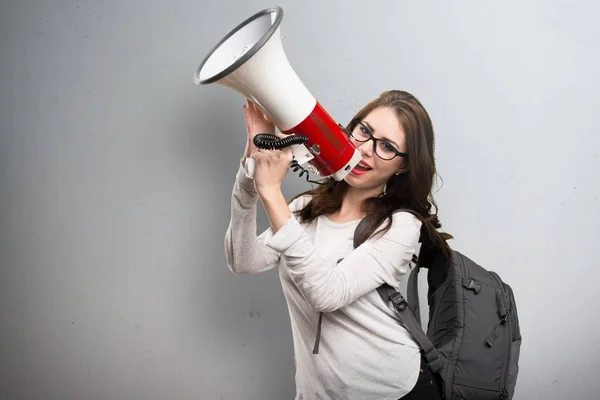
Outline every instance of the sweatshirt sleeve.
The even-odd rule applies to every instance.
[[[257,207],[259,196],[255,189],[253,180],[247,177],[244,169],[241,165],[237,172],[231,198],[231,215],[229,225],[225,234],[224,246],[227,265],[232,272],[238,274],[255,274],[271,269],[278,265],[280,258],[280,252],[266,245],[266,241],[273,236],[273,231],[270,227],[257,236]],[[297,199],[289,206],[292,211],[298,204]]]
[[[315,243],[305,232],[293,215],[286,224],[266,241],[266,245],[275,251],[281,253],[288,267],[292,279],[307,301],[315,311],[330,312],[346,306],[385,283],[397,288],[399,280],[410,270],[410,263],[418,245],[421,222],[410,213],[398,212],[393,214],[391,227],[384,235],[379,234],[369,239],[355,249],[337,264],[321,259],[315,251]]]

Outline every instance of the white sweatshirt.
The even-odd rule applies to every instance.
[[[394,214],[391,229],[384,235],[367,241],[353,250],[353,233],[359,222],[335,223],[323,215],[309,224],[301,224],[293,214],[309,201],[308,195],[297,199],[289,205],[293,216],[274,234],[271,227],[257,236],[256,220],[258,197],[252,179],[248,178],[240,166],[232,192],[231,219],[225,238],[225,253],[229,268],[235,273],[243,274],[258,273],[278,266],[282,288],[289,310],[293,337],[296,371],[296,400],[328,399],[361,400],[376,400],[399,399],[413,388],[418,378],[420,363],[419,347],[410,334],[400,323],[392,307],[385,303],[376,290],[384,282],[398,289],[398,283],[411,268],[411,259],[417,248],[421,223],[411,213],[399,212]],[[313,354],[320,312],[322,316],[319,350],[317,354]]]

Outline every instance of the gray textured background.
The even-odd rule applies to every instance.
[[[294,368],[289,320],[275,270],[259,276],[233,276],[224,264],[223,237],[228,222],[230,192],[244,143],[243,100],[234,92],[218,86],[196,87],[190,78],[204,55],[230,28],[260,9],[276,5],[259,1],[82,1],[2,0],[0,4],[0,264],[0,399],[292,399]],[[599,4],[594,1],[436,1],[287,1],[279,2],[285,12],[282,29],[287,56],[304,83],[332,115],[344,124],[359,107],[387,88],[406,89],[419,97],[432,115],[437,133],[437,160],[444,184],[437,196],[445,229],[455,235],[454,246],[489,268],[497,271],[516,291],[524,340],[516,399],[595,399],[600,326],[596,319],[598,270],[595,258],[598,240],[600,144],[596,118],[600,111]],[[284,187],[287,197],[307,187],[302,180],[289,176]],[[259,228],[268,226],[262,212]]]

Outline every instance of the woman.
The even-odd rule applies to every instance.
[[[423,221],[438,229],[440,224],[430,210],[435,204],[430,194],[435,173],[433,128],[428,114],[416,98],[404,91],[387,91],[361,109],[346,129],[362,156],[362,162],[342,181],[329,180],[327,184],[297,196],[288,205],[280,189],[292,159],[290,149],[269,151],[255,148],[252,141],[257,133],[274,133],[275,127],[251,101],[244,107],[248,136],[247,147],[237,174],[232,195],[232,214],[225,240],[226,257],[230,270],[240,274],[258,273],[277,266],[290,315],[295,353],[297,399],[343,399],[347,400],[388,399],[440,399],[431,371],[425,366],[417,343],[401,324],[392,308],[382,300],[376,289],[385,282],[395,288],[409,270],[416,251]],[[271,224],[270,228],[257,237],[256,230],[257,203],[260,198]],[[367,216],[371,220],[362,245],[353,249],[353,233],[360,220]],[[242,166],[247,156],[256,161],[253,180],[247,177]],[[444,248],[446,237],[432,228],[433,244]],[[392,212],[401,208],[410,208],[426,218],[422,221],[407,212]]]

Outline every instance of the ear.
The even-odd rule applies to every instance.
[[[407,165],[402,165],[399,170],[394,174],[397,176],[398,176],[407,172],[409,168],[408,167]]]
[[[407,161],[403,160],[402,161],[399,168],[395,174],[397,176],[406,173],[409,169],[409,164]]]

